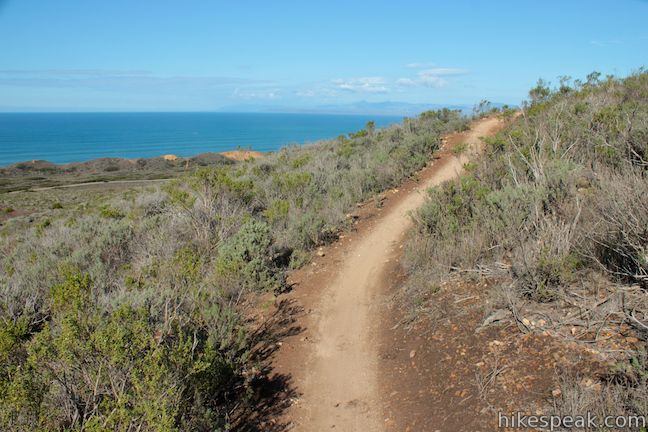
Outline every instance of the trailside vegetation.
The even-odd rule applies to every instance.
[[[540,311],[558,333],[564,316],[578,312],[565,311],[571,304],[587,304],[588,320],[605,323],[623,323],[636,328],[645,338],[648,319],[648,299],[644,292],[648,287],[648,73],[642,70],[624,79],[592,73],[585,80],[572,83],[565,77],[556,89],[541,81],[530,91],[529,99],[514,122],[496,136],[486,140],[486,151],[460,178],[430,192],[428,201],[414,216],[416,228],[408,243],[406,263],[410,277],[403,292],[415,316],[432,292],[450,278],[487,278],[495,281],[503,307],[519,320],[519,307]],[[620,356],[614,370],[601,380],[606,391],[587,402],[582,389],[563,390],[565,404],[579,401],[584,405],[559,408],[565,413],[607,410],[615,414],[645,414],[648,401],[648,377],[644,353],[635,352],[626,357]]]
[[[303,147],[290,147],[257,160],[204,168],[160,186],[143,189],[126,188],[109,193],[78,190],[31,192],[2,195],[3,215],[0,242],[0,429],[16,431],[52,430],[85,431],[216,431],[244,425],[247,420],[238,416],[253,395],[251,383],[261,361],[255,350],[263,342],[247,308],[260,294],[281,292],[285,287],[286,270],[304,264],[312,247],[333,240],[349,223],[345,216],[356,204],[403,180],[425,165],[439,145],[442,134],[466,127],[467,121],[456,111],[443,110],[427,113],[386,129],[375,129],[372,124],[357,133]]]

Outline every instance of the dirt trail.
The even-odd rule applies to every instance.
[[[480,137],[492,134],[503,123],[495,117],[477,121],[470,130],[459,135],[441,151],[439,159],[425,169],[421,176],[423,180],[407,190],[380,214],[373,218],[372,223],[358,228],[357,240],[332,246],[326,250],[327,260],[315,265],[329,267],[319,271],[319,277],[304,277],[304,289],[313,288],[301,300],[305,305],[312,304],[312,313],[305,315],[306,336],[297,341],[287,341],[291,346],[284,353],[280,368],[292,375],[301,397],[293,406],[288,414],[296,430],[313,431],[337,430],[346,432],[357,431],[370,432],[386,430],[382,407],[384,395],[379,394],[378,364],[379,360],[378,346],[384,305],[383,296],[389,289],[386,283],[388,270],[399,258],[404,237],[411,225],[409,212],[419,207],[425,200],[426,190],[458,175],[467,161],[481,146]],[[468,144],[466,150],[457,156],[450,147],[462,143]]]

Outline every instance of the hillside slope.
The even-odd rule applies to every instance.
[[[647,415],[648,378],[645,348],[648,319],[648,157],[648,73],[641,72],[622,80],[590,74],[586,81],[551,89],[542,83],[530,91],[530,100],[515,123],[487,141],[486,152],[461,178],[431,192],[428,201],[414,216],[416,227],[407,244],[405,266],[407,277],[400,294],[402,308],[397,322],[408,327],[405,344],[418,344],[426,353],[423,360],[440,366],[421,370],[416,375],[426,389],[430,415],[420,419],[419,430],[495,428],[498,412],[553,413],[575,415]]]
[[[466,121],[456,112],[441,109],[384,129],[377,129],[372,122],[358,132],[308,146],[287,148],[261,159],[223,164],[218,156],[214,166],[191,168],[180,162],[168,168],[185,174],[166,183],[111,183],[70,188],[0,193],[0,368],[0,429],[16,431],[49,430],[98,430],[181,431],[256,430],[286,401],[271,404],[263,392],[268,355],[276,341],[292,330],[282,322],[282,310],[261,317],[265,302],[291,288],[286,282],[287,270],[304,265],[314,247],[328,243],[353,226],[346,214],[361,202],[399,183],[424,166],[438,148],[443,134],[465,127]],[[165,169],[167,160],[150,162]]]

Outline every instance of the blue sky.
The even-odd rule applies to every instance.
[[[631,0],[605,1],[385,1],[359,2],[330,0],[324,1],[109,0],[0,0],[0,111],[208,111],[231,107],[258,107],[275,106],[300,108],[365,101],[390,101],[443,104],[474,104],[481,99],[518,104],[539,77],[555,82],[563,74],[579,79],[594,70],[623,76],[648,63],[648,1]]]

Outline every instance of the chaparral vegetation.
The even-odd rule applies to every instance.
[[[386,129],[376,129],[372,123],[357,133],[303,147],[290,147],[256,160],[205,167],[156,185],[61,189],[5,193],[0,196],[0,353],[0,429],[18,431],[50,430],[89,431],[215,431],[243,425],[247,419],[238,415],[253,398],[253,380],[261,360],[257,348],[272,337],[248,314],[259,295],[282,292],[287,269],[303,265],[313,247],[331,241],[350,224],[346,214],[360,201],[398,183],[424,166],[440,144],[440,135],[466,127],[467,120],[453,110],[427,112]]]
[[[409,277],[402,294],[413,318],[420,318],[430,311],[440,285],[449,280],[487,280],[493,287],[490,311],[497,310],[524,333],[541,332],[592,348],[612,328],[632,328],[645,343],[648,327],[648,131],[648,73],[642,71],[623,79],[592,73],[583,81],[562,80],[556,89],[541,81],[530,91],[529,100],[512,123],[493,138],[486,139],[486,153],[468,166],[462,177],[430,192],[427,202],[415,215],[416,228],[409,241],[406,261]],[[577,375],[561,374],[562,387],[553,393],[561,396],[550,409],[561,414],[595,413],[601,416],[608,414],[646,415],[648,404],[648,366],[644,350],[611,350],[603,355],[611,365],[598,375],[598,383],[581,384]],[[544,329],[535,329],[527,316],[544,324]]]

